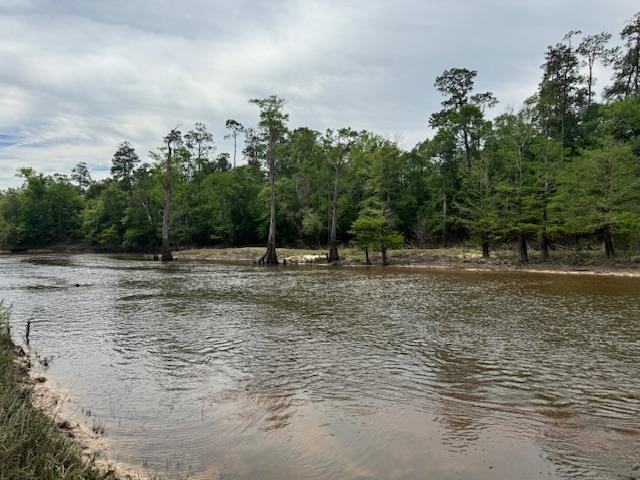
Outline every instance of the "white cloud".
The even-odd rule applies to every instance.
[[[249,125],[256,122],[255,107],[246,102],[251,97],[277,94],[287,99],[292,126],[306,125],[319,130],[347,125],[403,138],[403,145],[410,146],[428,135],[427,118],[441,102],[432,86],[435,77],[447,67],[465,66],[479,70],[478,89],[494,91],[501,101],[499,111],[515,106],[535,90],[546,45],[555,42],[569,29],[618,32],[637,7],[633,1],[613,0],[606,4],[592,0],[545,1],[470,0],[448,1],[318,0],[238,1],[228,4],[199,0],[146,2],[141,0],[93,2],[74,0],[27,1],[0,0],[0,188],[18,184],[14,171],[27,164],[47,173],[69,171],[80,160],[104,172],[119,141],[130,140],[143,158],[177,122],[188,130],[194,121],[203,121],[215,132],[220,151],[231,149],[224,139],[224,121],[231,117]]]

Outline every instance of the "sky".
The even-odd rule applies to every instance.
[[[307,126],[319,131],[346,126],[369,130],[397,140],[407,149],[431,135],[427,122],[442,100],[433,87],[434,79],[447,68],[462,67],[478,70],[477,91],[493,91],[500,101],[492,115],[518,108],[524,99],[535,92],[546,47],[561,40],[566,32],[580,28],[586,35],[608,30],[616,40],[624,24],[640,9],[636,0],[239,0],[224,2],[211,0],[0,0],[0,189],[20,185],[16,170],[28,165],[43,173],[68,173],[80,161],[86,161],[95,179],[108,175],[111,159],[120,141],[130,141],[143,159],[160,144],[162,137],[178,123],[185,132],[197,121],[205,123],[214,134],[218,152],[232,152],[232,141],[223,139],[225,119],[233,118],[250,127],[257,122],[257,108],[247,100],[275,94],[286,99],[291,127]],[[609,72],[598,70],[600,87],[608,82]]]

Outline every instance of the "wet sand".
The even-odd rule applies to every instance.
[[[617,260],[616,262],[601,260],[602,264],[588,265],[573,265],[559,261],[543,263],[535,260],[524,266],[511,258],[500,257],[484,260],[480,254],[472,252],[461,252],[457,249],[444,250],[434,250],[406,249],[396,252],[390,251],[391,266],[425,270],[456,270],[476,272],[511,272],[578,275],[593,275],[623,277],[640,277],[640,265],[634,261]],[[173,256],[177,260],[194,260],[244,262],[252,263],[263,254],[264,247],[244,247],[215,249],[207,248],[176,251]],[[327,265],[323,257],[327,253],[322,250],[290,249],[278,249],[280,261],[285,260],[287,264],[304,264]],[[339,266],[348,267],[367,267],[363,262],[361,253],[352,249],[341,250],[342,261]],[[374,264],[380,263],[377,256],[372,254],[371,259]]]
[[[22,356],[16,355],[15,362],[26,376],[26,381],[30,384],[33,394],[31,399],[33,406],[46,414],[53,420],[58,430],[76,442],[88,462],[95,459],[94,463],[97,468],[107,471],[114,471],[121,480],[147,480],[151,477],[142,466],[136,466],[114,461],[110,457],[111,446],[106,436],[94,432],[88,422],[90,416],[79,414],[71,405],[68,393],[59,385],[54,385],[46,375],[45,369],[33,366],[36,360],[32,358],[31,352],[26,347],[16,347],[16,350],[23,349],[26,355]],[[78,421],[82,415],[85,421]]]

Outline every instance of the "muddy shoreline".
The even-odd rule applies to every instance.
[[[387,268],[394,269],[409,269],[417,271],[441,270],[480,272],[510,272],[569,275],[590,275],[640,278],[640,263],[637,258],[626,260],[608,261],[601,259],[590,259],[591,264],[571,264],[560,259],[552,262],[540,262],[534,259],[527,265],[520,264],[507,253],[488,260],[482,259],[481,255],[456,249],[444,250],[415,250],[407,249],[390,253],[391,263]],[[201,261],[223,261],[253,263],[262,255],[264,249],[260,247],[242,247],[244,248],[214,249],[196,249],[177,251],[173,254],[176,260]],[[288,265],[326,265],[326,252],[321,250],[279,249],[278,252],[281,263]],[[349,267],[370,268],[363,261],[361,252],[351,249],[341,251],[342,260],[337,267]],[[371,255],[373,267],[380,265],[377,256]]]
[[[413,270],[455,270],[475,272],[512,272],[550,274],[607,276],[640,278],[640,256],[628,256],[607,260],[601,252],[593,251],[587,252],[579,259],[569,250],[554,252],[550,261],[544,262],[539,259],[538,252],[531,251],[529,264],[520,264],[513,251],[504,249],[492,252],[491,259],[483,259],[477,249],[452,247],[445,249],[404,249],[389,252],[391,262],[388,268],[409,268]],[[197,248],[177,250],[173,252],[175,261],[213,261],[254,264],[264,253],[264,247],[225,247],[221,248]],[[280,261],[283,265],[327,265],[326,251],[322,249],[277,248]],[[23,250],[19,252],[0,251],[1,255],[22,255],[79,254],[129,256],[153,258],[153,254],[149,253],[102,252],[89,249],[85,247],[70,247],[66,246]],[[363,253],[356,249],[346,248],[340,250],[341,260],[334,267],[370,267],[364,263]],[[379,254],[370,253],[372,267],[380,266]]]
[[[103,471],[113,472],[119,480],[151,480],[152,476],[142,468],[116,461],[110,458],[110,445],[107,437],[102,433],[97,433],[85,422],[78,421],[78,416],[73,414],[69,394],[59,386],[53,384],[46,376],[46,372],[34,367],[35,360],[28,347],[14,345],[15,361],[19,371],[23,376],[23,380],[32,391],[31,400],[33,407],[43,412],[53,421],[58,431],[69,438],[78,445],[86,461],[93,463],[95,467]]]

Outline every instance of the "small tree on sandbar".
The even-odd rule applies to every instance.
[[[369,249],[376,251],[380,251],[382,256],[382,266],[389,265],[388,250],[401,247],[404,243],[404,238],[402,234],[393,228],[393,225],[386,210],[381,208],[365,208],[357,219],[352,224],[349,233],[354,236],[354,243],[365,252],[366,264],[371,265],[369,257]]]

